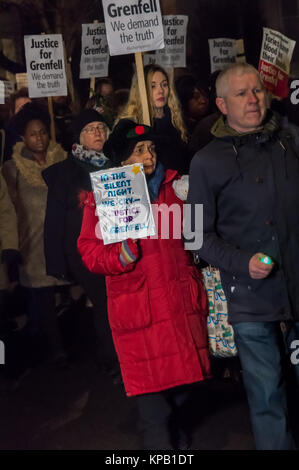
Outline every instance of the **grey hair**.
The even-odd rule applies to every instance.
[[[255,67],[250,64],[246,63],[234,63],[221,71],[216,80],[216,91],[217,97],[223,98],[226,96],[229,84],[229,79],[231,75],[242,75],[248,73],[255,73],[258,77],[261,82],[260,76],[258,71]]]

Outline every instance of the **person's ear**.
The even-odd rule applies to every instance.
[[[220,97],[217,97],[216,100],[216,104],[218,108],[221,112],[222,114],[227,115],[227,107],[225,101],[225,99]]]

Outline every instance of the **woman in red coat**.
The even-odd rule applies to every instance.
[[[210,373],[206,326],[207,302],[205,291],[199,273],[193,264],[190,254],[184,250],[182,239],[175,239],[172,235],[173,228],[168,239],[161,239],[161,223],[158,228],[158,237],[135,240],[129,239],[124,241],[106,245],[96,235],[95,227],[98,222],[93,195],[90,193],[85,201],[84,215],[78,247],[84,263],[91,272],[106,275],[109,321],[121,368],[124,385],[128,396],[137,395],[140,415],[140,428],[143,432],[144,439],[143,448],[154,449],[167,449],[180,446],[179,442],[174,442],[169,432],[169,421],[173,419],[186,396],[186,388],[181,386],[198,382],[208,377]],[[103,148],[106,155],[119,166],[142,162],[152,203],[166,207],[175,204],[182,210],[183,202],[177,197],[173,188],[173,182],[179,178],[177,171],[164,169],[157,159],[150,127],[137,125],[131,120],[120,120]],[[181,230],[182,220],[173,218]]]

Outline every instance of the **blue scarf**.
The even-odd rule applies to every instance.
[[[165,175],[165,171],[163,166],[161,162],[157,162],[157,165],[154,174],[150,176],[147,180],[147,184],[150,197],[151,201],[155,202],[158,198],[158,196],[161,184],[164,179]]]
[[[73,144],[72,149],[72,155],[79,160],[85,163],[90,164],[98,168],[101,168],[107,163],[108,159],[103,153],[95,151],[96,150],[90,150],[86,149],[83,145],[75,144]]]

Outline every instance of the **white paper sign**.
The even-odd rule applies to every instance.
[[[186,38],[187,32],[188,16],[182,15],[164,15],[163,20],[164,36],[165,48],[156,52],[157,58],[157,63],[164,67],[186,67]]]
[[[15,92],[15,87],[14,82],[13,82],[6,80],[1,80],[0,83],[0,104],[5,104],[5,100],[7,100],[9,99],[11,94]]]
[[[105,23],[98,23],[96,24],[92,23],[90,24],[82,24],[82,44],[80,68],[80,78],[103,77],[108,77],[109,54],[106,34]]]
[[[157,60],[158,56],[155,54],[144,54],[142,57],[144,66],[149,65],[157,64],[158,63]]]
[[[244,47],[243,40],[241,39],[238,40],[226,38],[217,38],[215,39],[209,39],[210,60],[211,66],[211,73],[212,73],[218,70],[223,70],[228,66],[234,63],[239,62],[245,62]]]
[[[144,172],[142,164],[135,164],[116,168],[94,172],[90,174],[96,205],[97,214],[99,218],[100,229],[96,233],[99,238],[102,238],[105,245],[121,241],[130,238],[134,239],[143,238],[148,236],[155,235],[156,231]]]
[[[27,73],[19,73],[15,75],[16,79],[17,89],[18,90],[24,87],[27,88],[28,88],[28,80]]]
[[[114,2],[110,0],[102,0],[110,55],[119,55],[160,49],[164,47],[164,39],[162,19],[161,14],[159,0],[115,0]]]
[[[67,95],[66,75],[65,71],[63,45],[61,34],[53,34],[49,35],[42,35],[24,36],[28,83],[29,97],[33,98],[51,96],[62,96]]]
[[[0,81],[0,104],[5,104],[5,86],[3,81]]]

